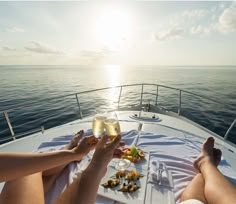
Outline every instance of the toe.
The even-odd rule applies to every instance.
[[[74,144],[78,145],[77,144],[83,136],[83,132],[79,132],[76,134],[75,135],[72,139],[73,144],[76,145]]]
[[[215,152],[215,158],[217,162],[217,166],[220,162],[221,160],[222,153],[220,149],[216,149]]]
[[[214,162],[217,167],[220,162],[221,160],[221,157],[222,153],[220,149],[218,149],[214,148],[213,151]]]
[[[204,143],[202,147],[202,150],[208,152],[212,152],[214,147],[214,138],[212,137],[211,137],[207,138],[207,139]]]

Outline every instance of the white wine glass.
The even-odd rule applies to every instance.
[[[105,119],[104,124],[106,132],[106,133],[110,139],[111,140],[113,140],[113,138],[119,135],[121,135],[121,131],[119,121],[116,113],[115,112],[111,112],[107,114],[107,118]],[[130,161],[125,159],[119,159],[115,167],[118,170],[124,170],[128,168],[130,164]]]
[[[103,136],[105,126],[104,125],[104,121],[107,119],[106,114],[107,113],[98,113],[96,110],[95,112],[95,116],[94,114],[92,125],[93,135],[97,138],[101,137],[102,136]]]
[[[104,133],[104,121],[106,118],[106,113],[99,112],[95,110],[94,113],[94,115],[92,123],[92,127],[93,135],[97,138],[102,137]],[[95,150],[95,149],[91,151],[90,150],[91,157],[94,154]]]
[[[106,119],[104,121],[104,125],[106,132],[106,134],[109,138],[111,140],[118,135],[122,134],[121,133],[119,121],[116,113],[114,112],[110,112],[106,114]]]

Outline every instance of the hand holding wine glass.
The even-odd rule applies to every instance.
[[[115,112],[112,112],[107,115],[107,119],[104,122],[105,127],[107,136],[113,141],[116,137],[120,137],[121,135],[121,131],[119,121],[117,116]],[[117,170],[124,170],[129,167],[130,163],[130,161],[125,159],[120,159],[116,165],[117,166],[115,166]]]
[[[119,135],[111,141],[109,143],[109,137],[106,135],[101,138],[101,139],[98,143],[96,147],[92,162],[98,163],[99,166],[106,167],[112,158],[117,157],[118,157],[119,153],[120,155],[121,153],[118,148],[117,150],[116,148],[119,147],[119,143],[120,143],[121,136]]]
[[[106,135],[111,139],[109,140],[112,140],[117,136],[121,134],[120,126],[117,116],[115,112],[111,112],[106,115],[107,117],[104,121],[104,126],[106,131]]]

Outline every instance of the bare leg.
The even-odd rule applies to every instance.
[[[205,185],[204,192],[206,199],[209,204],[227,204],[236,203],[236,189],[222,174],[217,168],[214,162],[214,139],[212,138],[208,138],[204,144],[201,153],[199,157],[195,160],[194,165],[201,173],[205,181]]]
[[[44,204],[44,195],[42,179],[42,172],[38,173],[27,176],[21,178],[6,182],[6,183],[1,193],[0,200],[0,204]]]
[[[200,201],[206,204],[207,202],[205,198],[204,191],[204,187],[205,183],[203,178],[201,174],[199,172],[188,185],[184,191],[181,196],[181,202],[192,199],[195,199]]]
[[[62,171],[68,164],[68,163],[65,164],[45,171],[43,171],[42,177],[43,175],[44,192],[46,192],[51,188],[55,181],[58,176]],[[82,130],[75,134],[75,135],[72,139],[69,144],[68,144],[63,148],[66,150],[70,150],[77,146],[77,145],[79,141],[82,137],[84,132]]]
[[[203,177],[201,173],[198,173],[189,184],[184,191],[181,196],[181,201],[183,201],[191,199],[195,199],[200,201],[206,204],[207,202],[206,198],[205,197],[204,191],[205,187],[205,182]],[[215,148],[213,149],[214,163],[217,166],[219,163],[221,159],[221,155],[222,155],[221,151]]]

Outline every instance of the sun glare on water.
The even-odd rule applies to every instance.
[[[96,28],[96,32],[99,40],[102,44],[110,49],[111,49],[115,50],[120,48],[129,35],[130,29],[130,25],[129,18],[125,13],[118,10],[114,10],[110,9],[105,11],[100,15],[100,16],[97,21]]]
[[[116,86],[120,84],[120,75],[121,67],[120,65],[112,64],[108,64],[110,65],[105,65],[106,72],[109,85],[109,86],[114,87],[112,86]]]
[[[121,70],[121,66],[120,65],[112,64],[107,64],[109,65],[105,65],[105,71],[108,84],[109,87],[112,87],[120,85]],[[117,94],[119,90],[117,89],[109,89],[107,97],[109,100],[107,105],[112,109],[115,108],[117,100],[118,100],[118,96]]]

